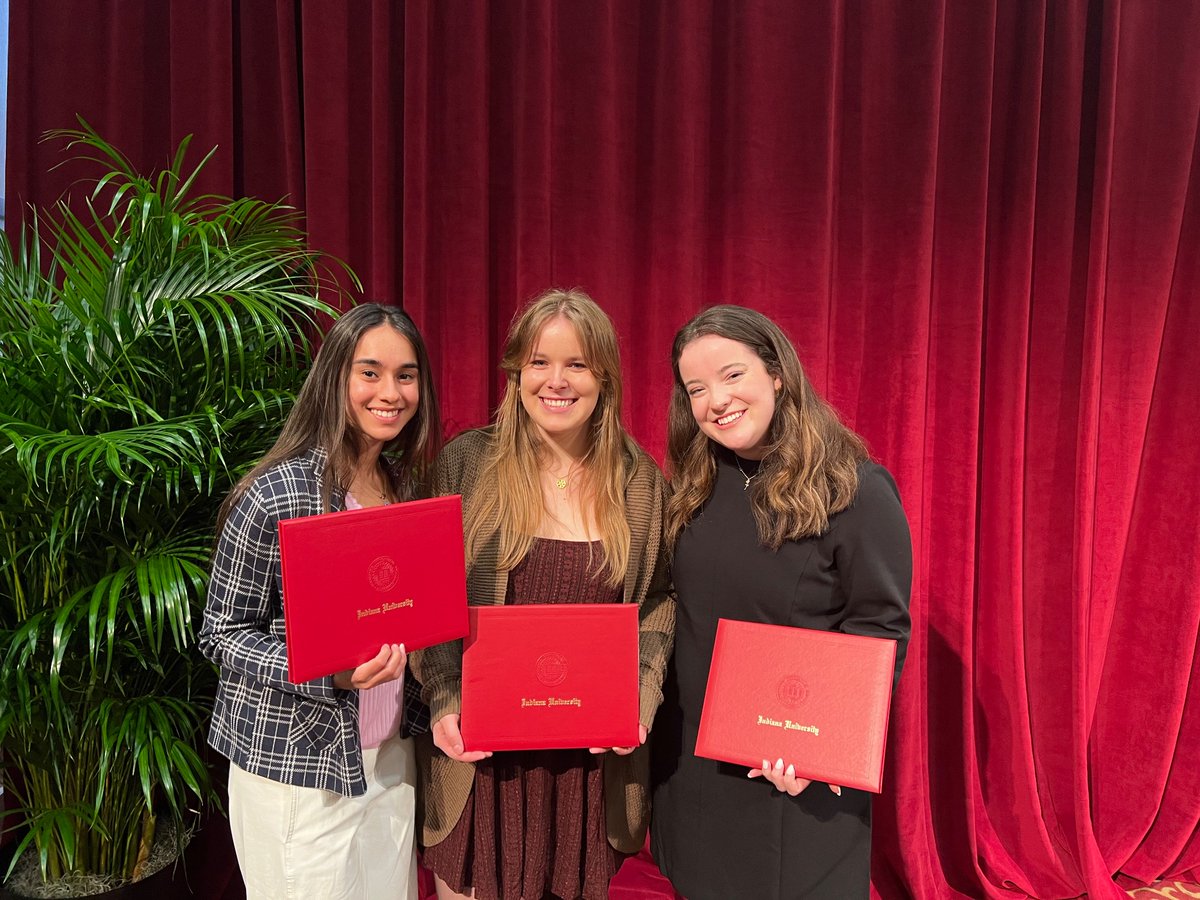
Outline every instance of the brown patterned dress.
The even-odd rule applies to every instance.
[[[601,756],[582,750],[499,752],[476,764],[473,790],[460,819],[445,840],[425,850],[423,863],[460,894],[474,888],[477,900],[539,900],[543,898],[606,900],[609,882],[626,856],[609,846],[606,827]],[[526,558],[510,573],[505,603],[620,603],[622,588],[609,586],[596,571],[602,553],[600,544],[538,538]]]

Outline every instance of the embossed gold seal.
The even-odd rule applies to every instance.
[[[557,685],[563,682],[567,675],[567,660],[562,654],[554,651],[550,651],[541,655],[536,662],[536,676],[539,682],[549,687]]]
[[[777,696],[780,702],[786,707],[793,708],[800,706],[807,699],[808,689],[806,683],[796,675],[787,675],[780,680],[777,687]]]
[[[388,556],[379,556],[369,564],[367,572],[368,582],[376,591],[385,592],[394,588],[398,580],[398,567],[394,559]]]

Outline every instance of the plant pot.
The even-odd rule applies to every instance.
[[[108,898],[114,900],[225,900],[244,900],[245,892],[234,852],[227,821],[221,815],[210,815],[197,829],[179,857],[143,879],[99,893],[75,895]],[[25,900],[26,896],[0,886],[0,900]]]

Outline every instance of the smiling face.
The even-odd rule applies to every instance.
[[[542,437],[564,445],[577,443],[585,439],[600,395],[600,385],[585,356],[576,328],[564,316],[555,316],[542,327],[533,343],[529,358],[520,371],[520,397],[522,405]]]
[[[709,334],[697,338],[686,345],[680,354],[678,364],[679,375],[690,402],[692,414],[704,435],[746,459],[762,459],[765,454],[767,440],[776,404],[776,392],[782,388],[782,380],[771,375],[760,357],[745,344],[721,336]]]
[[[365,450],[378,450],[399,435],[416,414],[420,401],[418,381],[419,368],[415,349],[407,338],[388,325],[380,325],[365,331],[356,345],[352,360],[347,389],[348,414],[364,436]]]

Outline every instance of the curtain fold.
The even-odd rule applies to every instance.
[[[500,394],[499,348],[513,311],[547,285],[583,286],[610,312],[621,336],[628,423],[638,440],[662,456],[674,330],[708,303],[741,302],[773,316],[793,338],[810,377],[897,477],[915,537],[914,641],[894,705],[885,792],[875,805],[874,891],[886,898],[1121,896],[1119,887],[1200,873],[1200,469],[1197,465],[1200,303],[1200,5],[1101,0],[906,4],[885,0],[850,3],[453,0],[163,3],[129,0],[118,21],[96,0],[12,0],[7,217],[15,228],[23,202],[50,203],[79,176],[39,134],[82,115],[144,166],[156,165],[187,132],[200,148],[222,145],[206,182],[214,190],[289,199],[303,209],[314,245],[350,261],[370,298],[403,303],[425,332],[451,430],[485,423]]]

